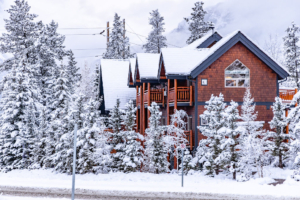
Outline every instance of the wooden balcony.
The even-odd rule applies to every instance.
[[[185,133],[186,139],[187,139],[189,143],[188,144],[190,148],[191,151],[193,147],[193,131],[191,130],[189,131],[185,131]]]
[[[292,100],[294,96],[297,92],[297,89],[280,89],[279,92],[279,96],[282,100],[283,103],[290,103]]]
[[[148,90],[144,91],[143,98],[143,102],[144,104],[148,104],[149,100],[151,105],[152,102],[155,102],[159,104],[163,104],[163,106],[165,102],[164,101],[164,89],[151,89],[150,92],[150,94]],[[136,102],[137,106],[140,106],[141,102],[140,101],[140,93],[139,95],[138,93]]]
[[[193,99],[193,87],[191,86],[189,87],[177,87],[177,96],[175,93],[175,88],[170,88],[169,92],[169,96],[168,98],[170,103],[173,102],[175,102],[176,96],[177,98],[177,102],[187,102],[191,104],[189,105],[192,105]]]

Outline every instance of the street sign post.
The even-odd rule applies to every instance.
[[[72,184],[72,200],[74,200],[75,192],[75,172],[76,156],[76,148],[77,132],[77,124],[75,124],[74,137],[74,144],[73,159],[73,169]]]
[[[185,144],[181,144],[180,146],[182,153],[182,158],[181,162],[182,168],[182,184],[181,184],[183,188],[183,164],[184,154],[184,150],[186,147],[186,145]]]

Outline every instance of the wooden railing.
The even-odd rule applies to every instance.
[[[187,140],[188,140],[190,148],[191,151],[193,147],[193,132],[191,129],[190,131],[186,131],[184,132]]]
[[[188,87],[177,87],[177,102],[190,102],[191,106],[192,105],[193,99],[193,90],[192,86]],[[169,97],[168,95],[169,102],[175,102],[175,88],[170,88],[169,93]]]
[[[153,102],[160,103],[164,104],[164,89],[151,89],[150,92],[150,105]],[[148,100],[149,96],[149,93],[147,89],[145,92],[144,90],[144,94],[143,99],[144,103],[148,103],[149,99]]]
[[[279,97],[284,101],[291,101],[296,93],[297,93],[297,89],[280,89],[279,92]]]

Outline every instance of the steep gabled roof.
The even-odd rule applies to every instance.
[[[252,41],[247,37],[240,31],[235,31],[222,39],[209,49],[209,53],[201,59],[199,63],[190,73],[190,75],[194,78],[198,76],[198,75],[215,61],[226,52],[233,46],[239,42],[241,42],[246,47],[276,73],[278,74],[279,78],[279,79],[283,79],[287,77],[289,75],[279,63],[272,58],[267,53],[262,50]]]
[[[103,83],[104,103],[105,110],[107,111],[112,109],[116,103],[116,99],[119,98],[121,102],[120,106],[121,110],[125,108],[125,105],[128,101],[136,98],[136,92],[133,88],[128,88],[127,84],[128,80],[128,76],[127,76],[130,65],[130,64],[129,60],[119,60],[105,59],[101,59],[101,75],[102,75],[101,79]]]
[[[288,74],[284,68],[262,50],[247,37],[239,31],[235,31],[220,40],[210,48],[163,48],[161,53],[165,68],[167,76],[179,75],[182,76],[192,76],[193,78],[197,77],[200,73],[208,67],[221,56],[237,43],[240,42],[260,59],[268,66],[277,73],[280,79],[287,78]]]
[[[199,39],[198,39],[192,43],[182,48],[185,49],[192,49],[203,48],[207,48],[214,43],[217,42],[222,39],[222,37],[218,32],[214,32],[214,33],[209,32],[201,38]]]
[[[138,70],[139,71],[140,79],[157,79],[157,75],[159,66],[160,54],[148,53],[137,53],[136,56],[137,62],[137,66],[136,70]]]

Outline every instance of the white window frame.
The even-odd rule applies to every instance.
[[[209,125],[207,120],[206,120],[201,117],[200,118],[200,125],[203,126],[208,126]],[[203,123],[203,120],[207,121],[205,122],[207,123]]]
[[[250,87],[250,69],[239,60],[237,59],[227,67],[226,68],[224,71],[224,84],[226,88],[245,88]],[[231,66],[232,64],[236,62],[236,61],[240,62],[243,65],[249,70],[249,77],[247,78],[226,78],[226,72],[227,68]],[[248,86],[238,86],[238,81],[241,80],[245,80],[248,79],[249,81],[249,82]],[[236,86],[227,86],[226,84],[226,80],[235,80],[236,82]]]

